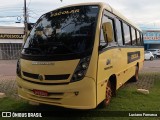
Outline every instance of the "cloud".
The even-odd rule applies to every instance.
[[[111,5],[112,6],[116,9],[120,11],[122,14],[132,21],[141,26],[145,26],[146,28],[150,28],[159,27],[160,29],[160,23],[159,19],[160,13],[159,14],[160,9],[159,4],[160,6],[160,0],[108,0],[108,1]]]
[[[155,25],[160,27],[160,19],[159,21],[160,12],[159,14],[160,9],[159,4],[160,6],[160,0],[106,0],[94,0],[94,2],[108,2],[111,6],[117,10],[129,19],[139,25],[144,26],[151,26],[151,25],[155,26]],[[62,2],[59,0],[31,0],[27,0],[27,7],[29,4],[29,7],[30,21],[34,21],[34,22],[43,14],[47,12],[63,6],[66,5],[78,3],[87,2],[93,2],[93,0],[63,0],[63,2]],[[7,15],[19,15],[23,17],[23,0],[0,0],[1,3],[0,8],[0,16]],[[1,12],[2,10],[3,7],[3,10],[6,10],[6,12]],[[11,9],[12,7],[13,9],[13,10]]]

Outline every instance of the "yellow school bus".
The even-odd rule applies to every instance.
[[[95,108],[99,105],[106,106],[110,103],[111,97],[116,94],[116,90],[122,86],[127,81],[131,78],[132,80],[137,81],[138,79],[138,71],[142,68],[144,60],[143,36],[141,30],[109,5],[104,3],[86,3],[82,4],[79,4],[67,6],[54,10],[45,14],[40,17],[30,32],[22,49],[20,58],[17,63],[17,76],[16,80],[18,85],[18,93],[21,98],[37,103],[47,104],[69,108],[80,109],[91,109]]]

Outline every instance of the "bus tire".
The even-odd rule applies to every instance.
[[[106,86],[106,93],[104,94],[106,94],[105,98],[102,102],[101,104],[100,102],[100,108],[104,108],[109,105],[112,97],[112,91],[111,87],[111,83],[108,79],[108,82]]]
[[[137,64],[136,66],[135,75],[129,80],[132,82],[137,82],[139,79],[138,75],[139,77],[139,68]]]

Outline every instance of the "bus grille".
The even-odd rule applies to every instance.
[[[45,75],[45,80],[65,80],[69,78],[70,74],[63,74],[59,75]],[[35,79],[39,79],[38,76],[39,78],[39,74],[34,74],[26,72],[23,72],[23,75],[26,77]]]
[[[33,74],[25,72],[23,72],[23,75],[30,78],[37,79],[38,79],[38,76],[40,75],[36,74]]]
[[[61,75],[45,75],[45,79],[48,80],[61,80],[68,79],[70,75],[71,74],[65,74]]]

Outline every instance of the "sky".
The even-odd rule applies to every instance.
[[[27,2],[27,8],[29,15],[29,21],[32,22],[36,22],[37,19],[43,14],[47,12],[63,6],[66,5],[78,3],[87,2],[103,2],[107,3],[111,6],[117,10],[130,20],[138,25],[143,29],[160,29],[160,0],[62,0],[62,2],[59,0],[26,0]],[[8,25],[15,26],[23,26],[23,16],[24,0],[0,0],[0,26]],[[16,22],[21,22],[19,23]]]

